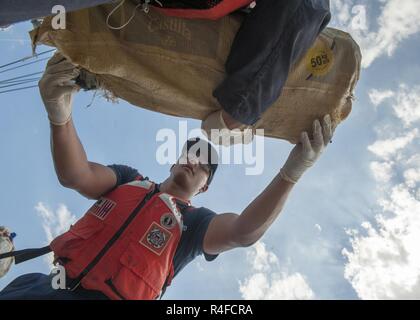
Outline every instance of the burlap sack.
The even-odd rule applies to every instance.
[[[164,16],[153,10],[146,14],[139,9],[133,20],[121,30],[111,30],[106,23],[106,18],[115,6],[111,4],[67,14],[67,26],[65,30],[52,30],[50,19],[46,19],[41,27],[32,31],[31,36],[34,44],[44,43],[54,46],[73,63],[82,67],[95,74],[102,85],[116,96],[138,106],[166,114],[197,119],[204,119],[211,113],[221,108],[216,99],[212,96],[212,92],[225,76],[224,65],[242,18],[237,15],[232,15],[216,21],[183,19]],[[345,119],[351,111],[353,92],[359,78],[361,58],[360,49],[349,34],[333,29],[326,29],[308,53],[292,70],[281,97],[258,121],[254,128],[264,128],[266,136],[284,139],[296,144],[301,131],[310,130],[313,120],[329,113],[335,126]],[[117,11],[109,19],[110,26],[122,26],[132,14],[134,7],[132,3],[127,2],[121,11]]]

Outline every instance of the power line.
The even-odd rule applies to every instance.
[[[0,89],[13,87],[10,89],[0,91],[0,94],[5,93],[14,92],[28,89],[38,87],[38,84],[34,85],[24,86],[21,85],[29,84],[40,80],[40,77],[33,77],[43,73],[43,71],[38,72],[30,73],[6,79],[0,81]],[[20,65],[5,69],[0,71],[0,73],[4,73],[10,71],[30,65],[44,61],[50,58],[38,59],[39,56],[55,51],[57,49],[51,49],[37,54],[19,59],[3,65],[0,65],[0,69],[20,63],[25,61],[31,59],[35,58],[36,60],[31,62],[20,64]]]
[[[30,80],[36,80],[36,79],[40,80],[40,77],[34,77],[32,78],[28,78],[16,80],[4,82],[5,83],[0,83],[0,85],[3,84],[10,84],[17,83]]]
[[[38,87],[38,85],[32,85],[34,86],[29,86],[20,88],[7,90],[3,91],[0,91],[0,94],[5,93],[11,92],[18,91],[26,89]]]
[[[22,62],[29,59],[33,58],[37,58],[38,56],[43,55],[50,52],[54,51],[57,49],[52,49],[34,55],[22,58],[11,62],[0,66],[0,69],[17,63]]]
[[[45,73],[42,71],[38,72],[37,72],[24,75],[8,79],[4,80],[2,80],[1,79],[0,84],[5,84],[11,82],[13,80],[24,78],[30,76]]]
[[[46,57],[48,58],[39,59],[35,61],[20,65],[21,66],[16,66],[16,67],[5,69],[7,70],[0,71],[0,75],[2,73],[4,73],[8,71],[14,70],[25,66],[41,62],[49,59],[51,57]]]
[[[39,77],[34,77],[32,78],[28,78],[17,80],[9,81],[4,83],[0,83],[0,85],[3,84],[16,84],[28,81],[33,81],[42,79]]]
[[[34,79],[30,79],[23,81],[12,84],[1,86],[0,85],[0,89],[10,87],[16,86],[15,87],[20,85],[32,82],[39,81],[39,78],[32,78]]]

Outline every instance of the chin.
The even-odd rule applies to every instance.
[[[188,174],[189,173],[183,172],[179,172],[173,176],[173,180],[179,185],[187,189],[189,189],[189,188],[191,184]]]

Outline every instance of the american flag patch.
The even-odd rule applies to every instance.
[[[116,203],[115,202],[105,198],[101,198],[89,209],[89,213],[93,215],[102,220],[104,220],[111,211],[116,205]]]

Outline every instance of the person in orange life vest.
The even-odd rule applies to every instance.
[[[207,260],[212,260],[219,254],[235,248],[251,246],[261,238],[281,212],[291,191],[304,172],[314,164],[328,144],[332,136],[331,120],[327,114],[321,121],[314,121],[311,140],[307,132],[302,133],[300,143],[295,146],[279,172],[261,194],[252,201],[240,214],[231,212],[217,214],[206,208],[183,210],[177,204],[188,208],[194,195],[207,191],[215,170],[214,163],[206,164],[199,153],[192,158],[188,156],[185,164],[178,162],[172,166],[169,177],[158,185],[146,180],[134,169],[122,166],[107,166],[89,161],[78,137],[71,116],[73,95],[78,89],[73,80],[78,76],[79,70],[57,53],[48,63],[46,70],[39,84],[41,94],[51,125],[51,147],[56,173],[61,184],[78,192],[89,199],[99,200],[70,230],[53,241],[51,246],[59,261],[64,264],[70,280],[69,290],[51,290],[48,276],[37,276],[34,280],[29,274],[15,280],[0,293],[0,299],[36,298],[41,299],[155,299],[181,269],[199,254],[204,254]]]

